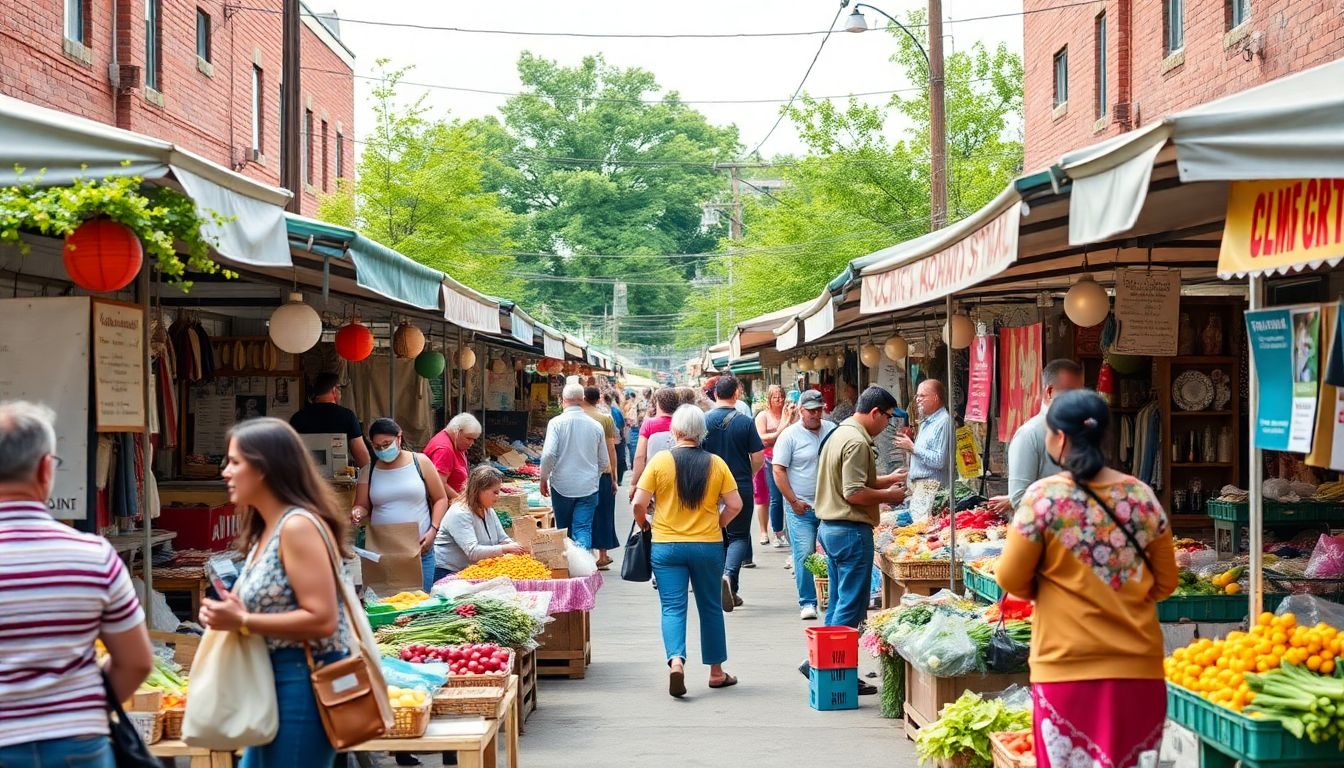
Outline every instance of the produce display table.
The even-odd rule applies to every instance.
[[[899,604],[901,593],[901,587],[896,583],[895,564],[884,554],[880,552],[875,555],[875,562],[881,575],[881,598],[880,607],[885,610],[895,607]]]
[[[590,613],[586,610],[574,610],[554,614],[538,640],[540,646],[536,652],[537,673],[539,677],[554,678],[583,679],[586,674],[586,668],[591,662],[591,632]]]
[[[943,706],[957,700],[965,690],[980,693],[996,693],[1014,684],[1025,686],[1029,685],[1029,674],[1025,672],[1010,674],[991,673],[983,676],[975,674],[952,677],[938,677],[925,672],[905,661],[905,677],[904,725],[906,736],[912,739],[919,729],[935,721]]]
[[[1344,763],[1344,754],[1334,743],[1314,744],[1308,740],[1296,738],[1275,721],[1253,719],[1214,704],[1179,686],[1167,683],[1167,718],[1191,731],[1200,739],[1200,768],[1234,768],[1238,763],[1245,768],[1257,768],[1338,766]]]
[[[525,722],[532,712],[537,710],[537,690],[538,670],[535,650],[514,649],[513,662],[513,673],[519,679],[519,734],[525,733]]]
[[[951,586],[951,562],[947,560],[893,560],[885,554],[877,554],[874,559],[882,576],[882,588],[881,603],[882,609],[896,607],[905,594],[911,594],[927,596]],[[961,576],[957,575],[956,590],[960,590],[962,581]]]
[[[179,592],[189,593],[192,602],[191,615],[193,620],[198,616],[202,601],[206,596],[210,583],[203,566],[190,568],[174,567],[153,568],[153,585],[155,590],[162,593]],[[136,569],[135,575],[143,577],[140,569]],[[194,575],[187,575],[188,570]]]
[[[518,768],[519,709],[518,704],[518,677],[511,675],[508,687],[499,705],[496,718],[448,717],[431,719],[425,734],[418,738],[377,739],[347,750],[351,752],[456,752],[459,768],[496,768],[499,732],[502,727],[506,732],[509,768]]]
[[[212,751],[208,749],[190,747],[179,740],[164,740],[148,746],[150,753],[156,758],[165,758],[188,757],[190,768],[233,768],[233,754],[229,752]]]

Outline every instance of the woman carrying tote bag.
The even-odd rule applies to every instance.
[[[348,516],[337,513],[334,497],[318,473],[297,433],[278,418],[262,418],[243,421],[230,430],[226,465],[222,474],[240,518],[239,549],[247,555],[237,586],[221,600],[204,600],[199,621],[214,633],[237,633],[246,644],[248,638],[263,637],[269,658],[278,722],[271,741],[247,746],[241,768],[327,768],[337,752],[327,734],[314,690],[307,648],[318,667],[347,658],[359,636],[352,633],[348,607],[341,605],[344,586],[337,578],[327,538],[348,557]],[[191,741],[194,703],[203,697],[197,682],[201,662],[211,663],[209,654],[197,661],[183,734]],[[262,692],[244,689],[255,676],[255,669],[240,677],[231,693],[245,701]],[[229,682],[220,679],[210,698],[220,699]],[[216,679],[229,670],[214,669]]]

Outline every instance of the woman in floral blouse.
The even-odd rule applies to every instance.
[[[995,572],[999,585],[1010,594],[1036,601],[1031,657],[1037,762],[1043,768],[1088,765],[1126,767],[1138,765],[1143,754],[1159,749],[1166,713],[1162,637],[1155,604],[1173,593],[1178,579],[1172,536],[1166,515],[1148,485],[1106,466],[1102,446],[1109,422],[1109,408],[1093,390],[1076,390],[1056,396],[1047,413],[1046,450],[1065,471],[1029,486],[1009,529],[1006,547]]]

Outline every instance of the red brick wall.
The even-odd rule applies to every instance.
[[[1099,0],[1095,4],[1054,10],[1040,10],[1062,4],[1057,0],[1025,0],[1023,16],[1025,63],[1025,166],[1028,171],[1044,168],[1066,153],[1154,121],[1162,116],[1344,56],[1344,0],[1250,0],[1250,19],[1235,31],[1258,36],[1261,53],[1248,62],[1243,59],[1241,35],[1229,35],[1226,0],[1185,0],[1184,61],[1166,61],[1162,0]],[[1094,19],[1104,10],[1107,18],[1110,110],[1102,126],[1095,125]],[[1069,52],[1069,102],[1058,115],[1053,104],[1053,55],[1066,44]],[[1121,123],[1124,111],[1115,105],[1125,99],[1123,79],[1132,77],[1130,124]],[[1129,59],[1122,56],[1125,34],[1122,13],[1131,13]]]
[[[270,184],[279,185],[279,115],[282,32],[279,0],[255,0],[246,6],[275,9],[275,13],[240,10],[227,19],[224,0],[162,1],[162,68],[160,78],[163,106],[154,103],[142,84],[145,49],[144,0],[87,0],[89,19],[86,36],[91,62],[85,63],[65,50],[61,1],[57,0],[8,0],[0,25],[0,93],[174,142],[221,165]],[[315,130],[319,132],[324,115],[328,125],[327,179],[329,188],[334,190],[338,125],[345,135],[344,168],[347,175],[353,167],[354,106],[352,69],[306,25],[302,29],[302,112],[305,107],[313,109]],[[134,22],[119,26],[121,63],[141,66],[141,77],[119,101],[108,72],[111,59],[113,13],[119,5],[122,19]],[[262,162],[251,162],[251,82],[254,59],[263,69],[264,133]],[[211,75],[196,66],[196,11],[198,7],[210,14],[212,24]],[[321,184],[321,137],[314,137],[315,166],[312,185],[303,192],[301,210],[306,214],[314,213]]]

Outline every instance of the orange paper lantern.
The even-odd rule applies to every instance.
[[[129,227],[106,218],[98,218],[85,221],[65,238],[63,259],[67,272],[75,284],[89,291],[102,293],[120,290],[135,279],[143,264],[143,250],[140,240]]]
[[[335,337],[335,346],[338,354],[347,361],[356,362],[366,359],[371,353],[374,347],[374,338],[372,332],[356,317],[338,331]]]

